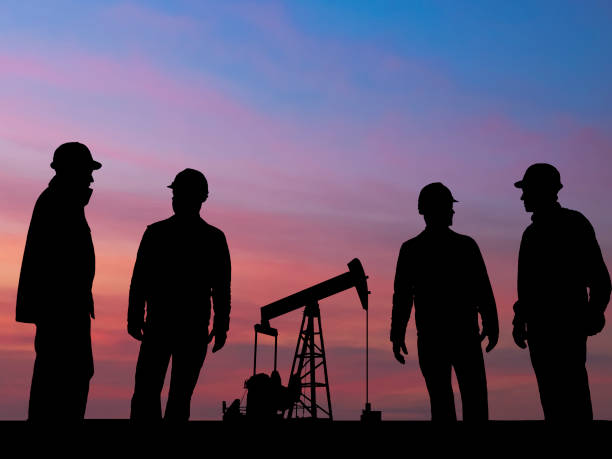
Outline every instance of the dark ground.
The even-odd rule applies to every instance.
[[[598,456],[609,457],[612,443],[612,421],[598,421],[587,424],[549,424],[539,421],[494,421],[484,424],[471,424],[435,425],[429,422],[411,421],[386,421],[374,424],[362,423],[358,421],[261,423],[224,423],[220,421],[193,421],[180,425],[159,425],[133,424],[126,420],[87,420],[79,424],[56,424],[34,425],[21,421],[0,421],[0,440],[5,448],[16,449],[15,453],[3,457],[43,455],[78,457],[93,455],[97,457],[151,456],[160,457],[208,456],[301,457],[328,457],[371,456],[377,459],[384,459],[390,456],[413,457],[453,456],[486,458],[503,457],[583,457]]]

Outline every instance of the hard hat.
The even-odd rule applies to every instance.
[[[69,142],[61,145],[55,150],[52,163],[50,165],[55,171],[62,170],[97,170],[101,168],[102,164],[94,160],[88,147],[81,143],[77,142]]]
[[[561,183],[559,171],[552,165],[545,163],[537,163],[528,167],[522,180],[515,182],[514,186],[518,188],[533,188],[546,189],[557,192],[564,186]]]
[[[435,182],[427,185],[420,192],[418,199],[418,209],[420,214],[423,215],[430,211],[455,202],[458,202],[452,195],[451,191],[446,186],[439,182]]]
[[[204,198],[208,197],[208,184],[204,175],[198,170],[187,168],[177,174],[174,180],[168,187],[174,190],[179,190],[197,194]]]

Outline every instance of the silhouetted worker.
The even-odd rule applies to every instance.
[[[454,198],[447,187],[438,182],[425,186],[418,197],[418,210],[424,217],[427,226],[420,234],[404,243],[400,250],[395,276],[391,330],[390,336],[395,357],[401,364],[406,363],[402,353],[407,354],[405,334],[414,301],[418,339],[417,343],[420,368],[424,377],[430,398],[432,421],[456,421],[456,415],[451,380],[451,369],[454,368],[461,393],[464,421],[488,420],[488,403],[486,378],[481,341],[488,336],[487,353],[494,348],[498,340],[499,331],[496,305],[484,262],[476,242],[472,238],[451,231]],[[482,318],[482,333],[479,334],[478,313]]]
[[[135,376],[135,387],[131,405],[131,418],[137,420],[160,420],[162,415],[160,398],[166,372],[172,357],[170,388],[164,418],[173,421],[187,421],[190,414],[190,403],[210,341],[215,340],[212,353],[224,347],[229,326],[230,302],[230,256],[224,232],[203,221],[199,214],[202,204],[208,198],[208,184],[203,174],[195,169],[186,169],[179,173],[169,187],[173,191],[172,206],[175,214],[168,219],[149,225],[143,236],[138,252],[131,283],[128,316],[128,333],[138,340],[142,340]],[[211,296],[214,309],[214,319],[212,331],[208,333],[211,310]]]
[[[528,341],[531,360],[537,380],[545,420],[571,419],[576,420],[592,420],[593,416],[586,366],[586,349],[587,337],[599,333],[605,325],[604,312],[610,299],[611,285],[610,278],[591,224],[581,213],[561,207],[557,195],[562,187],[559,173],[553,165],[539,163],[528,167],[522,180],[515,183],[515,187],[522,189],[522,198],[526,212],[533,212],[532,222],[523,233],[519,254],[518,275],[518,302],[514,305],[513,337],[518,347],[525,348]]]
[[[83,420],[86,408],[90,380],[94,372],[90,331],[90,317],[94,318],[92,287],[95,270],[95,256],[90,230],[84,212],[92,193],[90,185],[93,181],[92,172],[102,165],[93,159],[89,149],[81,143],[71,142],[60,145],[55,151],[51,165],[56,173],[35,204],[25,246],[17,294],[16,321],[36,324],[35,348],[36,354],[31,387],[28,414],[28,420],[54,419]]]

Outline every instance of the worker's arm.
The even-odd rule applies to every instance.
[[[594,230],[590,223],[585,217],[584,222],[584,240],[586,245],[584,249],[584,253],[586,257],[586,264],[585,269],[587,285],[589,289],[589,298],[587,314],[586,332],[590,336],[597,334],[602,330],[605,324],[604,312],[610,300],[611,290],[611,283],[610,276],[602,256],[601,250],[597,241]]]
[[[149,228],[148,227],[143,236],[139,247],[131,281],[129,294],[128,321],[127,329],[129,334],[134,338],[138,340],[142,340],[145,317],[146,289],[149,252],[150,241],[151,237]]]
[[[48,261],[52,259],[48,251],[56,242],[48,239],[48,226],[51,221],[40,197],[34,208],[26,239],[17,292],[16,305],[16,322],[36,323],[41,319],[42,307],[45,303],[43,295],[48,295]]]
[[[408,354],[405,342],[405,337],[407,325],[410,317],[413,304],[413,280],[410,268],[410,261],[408,251],[408,246],[405,242],[401,247],[397,263],[395,276],[391,324],[390,339],[393,344],[393,352],[395,357],[400,363],[405,364],[405,359],[401,353]]]
[[[497,344],[499,336],[499,324],[496,304],[493,292],[488,275],[485,263],[479,248],[476,242],[472,240],[475,264],[475,273],[477,280],[477,305],[481,318],[482,323],[481,340],[488,337],[488,344],[486,348],[486,352],[490,352]]]
[[[229,328],[231,301],[231,263],[229,250],[226,239],[223,233],[221,233],[216,247],[217,255],[217,265],[211,291],[214,313],[213,327],[209,339],[209,343],[214,337],[215,343],[212,350],[213,353],[219,350],[224,346]]]
[[[529,260],[530,252],[529,231],[529,227],[523,234],[520,245],[518,261],[518,267],[517,286],[518,298],[513,307],[514,312],[513,325],[513,338],[517,346],[524,350],[527,346],[526,342],[527,338],[526,317],[532,289],[530,282],[533,277],[529,271],[531,267],[531,260]]]

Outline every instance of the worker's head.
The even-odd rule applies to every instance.
[[[197,170],[188,168],[178,173],[173,182],[167,187],[172,189],[173,193],[172,200],[172,206],[175,214],[179,215],[198,214],[201,208],[203,202],[205,202],[208,196],[208,184],[204,175]]]
[[[446,186],[439,182],[426,185],[421,191],[418,198],[418,206],[419,214],[423,215],[427,226],[444,227],[452,226],[452,220],[454,213],[453,204],[458,201],[454,199],[451,192]]]
[[[526,212],[533,212],[548,207],[558,201],[558,193],[562,188],[559,171],[554,166],[544,163],[537,163],[530,166],[525,173],[523,179],[514,184],[515,187],[522,189],[521,199],[524,203]]]
[[[90,151],[86,145],[78,142],[69,142],[61,145],[55,150],[52,163],[49,165],[56,171],[56,176],[64,182],[68,182],[78,188],[88,188],[93,181],[93,171],[101,168],[102,164],[94,160]]]

